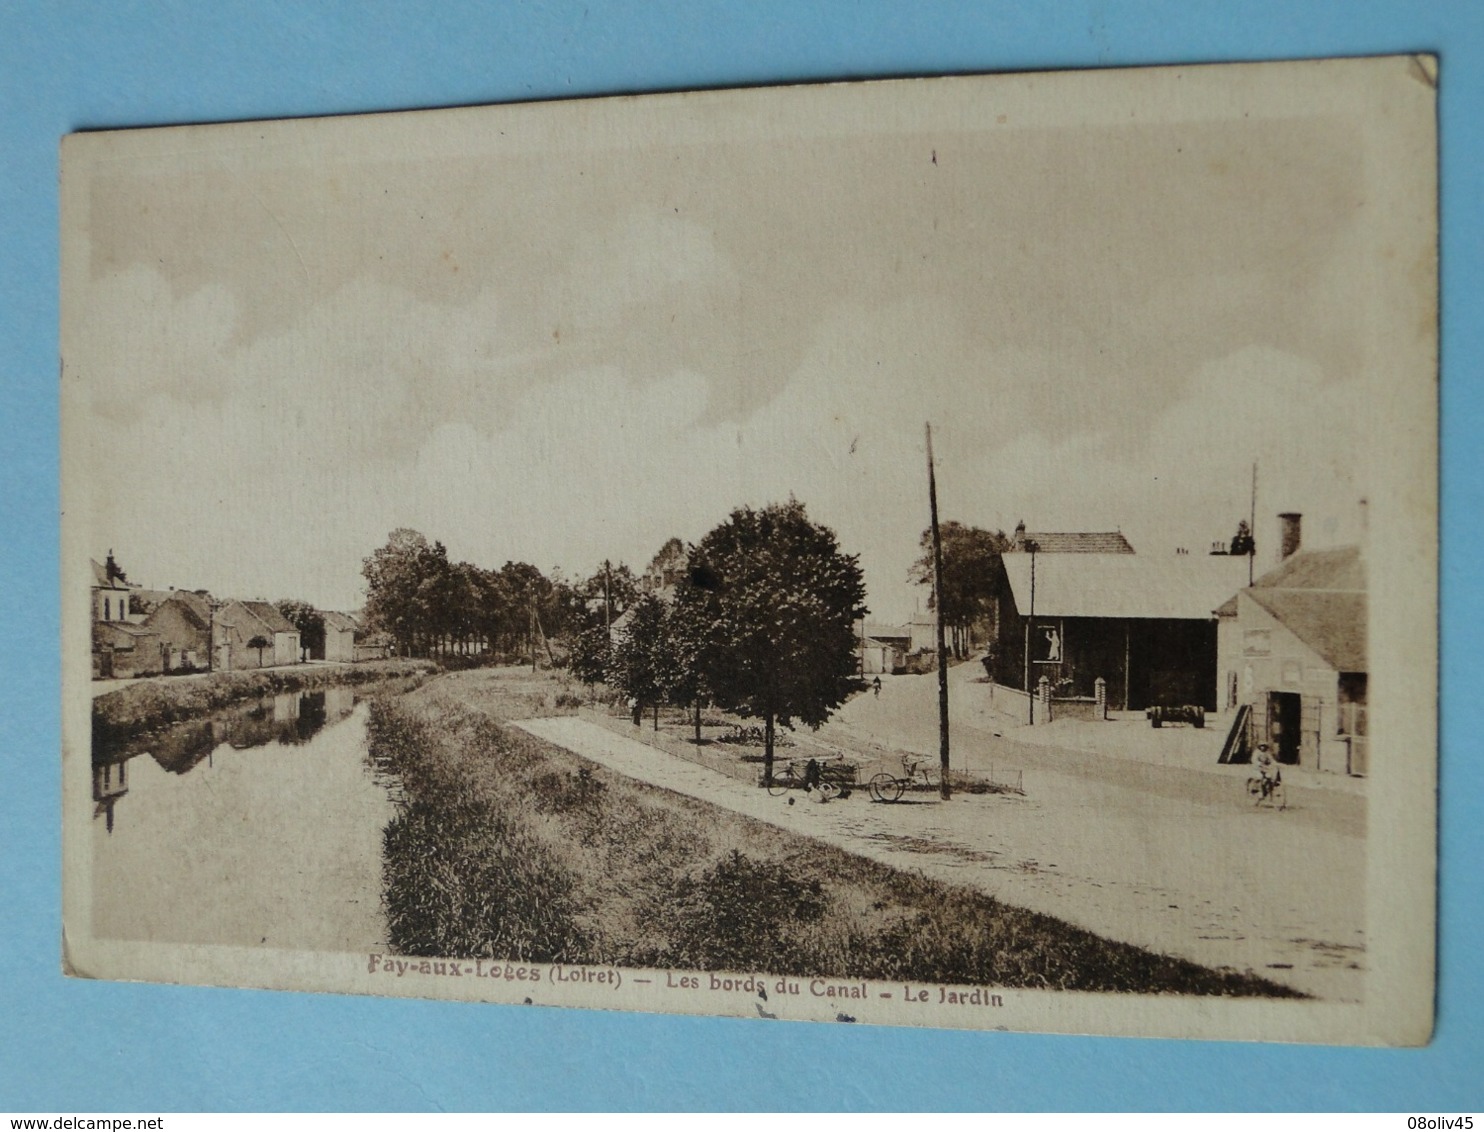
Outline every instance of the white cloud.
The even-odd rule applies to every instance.
[[[926,596],[905,581],[928,517],[922,423],[934,421],[942,517],[1007,529],[1020,517],[1037,529],[1124,529],[1141,552],[1202,551],[1247,514],[1251,460],[1259,460],[1259,544],[1272,543],[1263,520],[1277,510],[1304,510],[1311,542],[1353,537],[1357,478],[1353,383],[1330,381],[1304,360],[1269,349],[1244,348],[1200,368],[1169,404],[1151,404],[1133,426],[1086,427],[1109,388],[1080,383],[1051,349],[986,350],[972,328],[930,296],[906,297],[884,308],[837,305],[778,394],[743,421],[708,419],[712,377],[684,368],[649,373],[628,356],[541,379],[553,356],[515,353],[486,294],[458,306],[426,303],[399,289],[365,281],[344,287],[278,334],[237,344],[231,295],[211,288],[177,299],[151,270],[104,279],[95,307],[111,316],[85,357],[99,444],[90,454],[95,482],[107,485],[92,518],[97,553],[111,546],[139,580],[347,606],[359,601],[361,559],[396,526],[412,526],[446,543],[454,556],[493,566],[513,558],[584,574],[606,557],[641,566],[668,536],[696,540],[738,504],[761,505],[795,495],[863,561],[876,614],[900,618]],[[664,222],[678,259],[652,265],[657,273],[711,270],[704,232]]]

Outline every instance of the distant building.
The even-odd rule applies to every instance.
[[[331,611],[322,614],[324,625],[324,642],[321,651],[322,655],[314,658],[330,661],[352,661],[356,659],[355,652],[356,622],[347,614]]]
[[[920,670],[924,664],[915,662],[913,658],[921,659],[925,654],[936,654],[936,629],[932,615],[916,613],[907,622],[899,624],[856,621],[855,628],[862,674],[869,675]]]
[[[354,625],[353,650],[353,660],[357,661],[386,659],[393,655],[395,643],[393,638],[389,633],[368,629],[362,613],[340,614]]]
[[[658,551],[639,579],[639,589],[667,600],[672,598],[676,586],[686,578],[689,564],[689,552],[679,538],[671,537]]]
[[[300,633],[275,606],[267,602],[233,600],[226,603],[216,614],[214,646],[215,660],[213,667],[219,670],[230,670],[294,664],[300,662]],[[262,648],[252,647],[248,644],[259,637],[268,643]]]
[[[130,678],[158,674],[164,671],[164,661],[158,634],[143,626],[126,621],[94,621],[92,628],[92,671],[94,678]]]
[[[90,559],[93,574],[92,595],[92,618],[94,622],[123,622],[129,619],[129,598],[138,587],[128,582],[124,572],[116,563],[112,550],[109,550],[105,564]]]
[[[1299,550],[1298,515],[1286,516],[1283,549],[1288,552],[1281,564],[1216,608],[1223,707],[1250,707],[1253,741],[1269,743],[1278,762],[1363,776],[1368,771],[1367,704],[1367,580],[1363,555],[1357,546],[1315,550]]]
[[[141,591],[135,596],[134,607],[144,609],[140,623],[158,635],[162,651],[163,671],[168,672],[194,671],[209,668],[211,659],[212,613],[210,600],[206,595],[189,591]]]

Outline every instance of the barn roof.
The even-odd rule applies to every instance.
[[[1107,532],[1026,532],[1024,541],[1037,543],[1037,554],[1133,554],[1135,550],[1120,531]],[[1012,551],[1023,551],[1024,547],[1018,540]]]
[[[1153,557],[1119,553],[1078,553],[1051,558],[1035,555],[1035,611],[1038,616],[1143,619],[1209,620],[1215,607],[1238,590],[1246,579],[1247,564],[1244,557],[1176,555]],[[1002,559],[1018,613],[1028,614],[1031,603],[1031,555],[1006,553]]]

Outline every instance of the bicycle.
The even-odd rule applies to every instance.
[[[845,779],[853,777],[854,767],[843,763],[838,769],[821,765],[816,761],[812,783],[807,762],[788,760],[780,771],[775,772],[770,783],[766,783],[768,794],[778,798],[793,789],[817,789],[825,802],[846,796],[849,784]]]
[[[1281,811],[1286,809],[1286,796],[1280,772],[1276,772],[1273,776],[1257,775],[1250,777],[1245,781],[1248,795],[1254,799],[1254,804],[1258,806],[1268,804]]]
[[[933,788],[938,785],[938,768],[926,759],[900,757],[901,770],[899,774],[883,770],[877,772],[868,780],[868,787],[873,801],[887,803],[897,802],[909,787]]]

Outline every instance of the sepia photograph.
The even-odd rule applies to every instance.
[[[1437,61],[1397,58],[956,77],[602,98],[391,114],[72,134],[62,144],[63,964],[79,977],[878,1025],[1355,1044],[1425,1045],[1433,1023],[1437,761]]]

